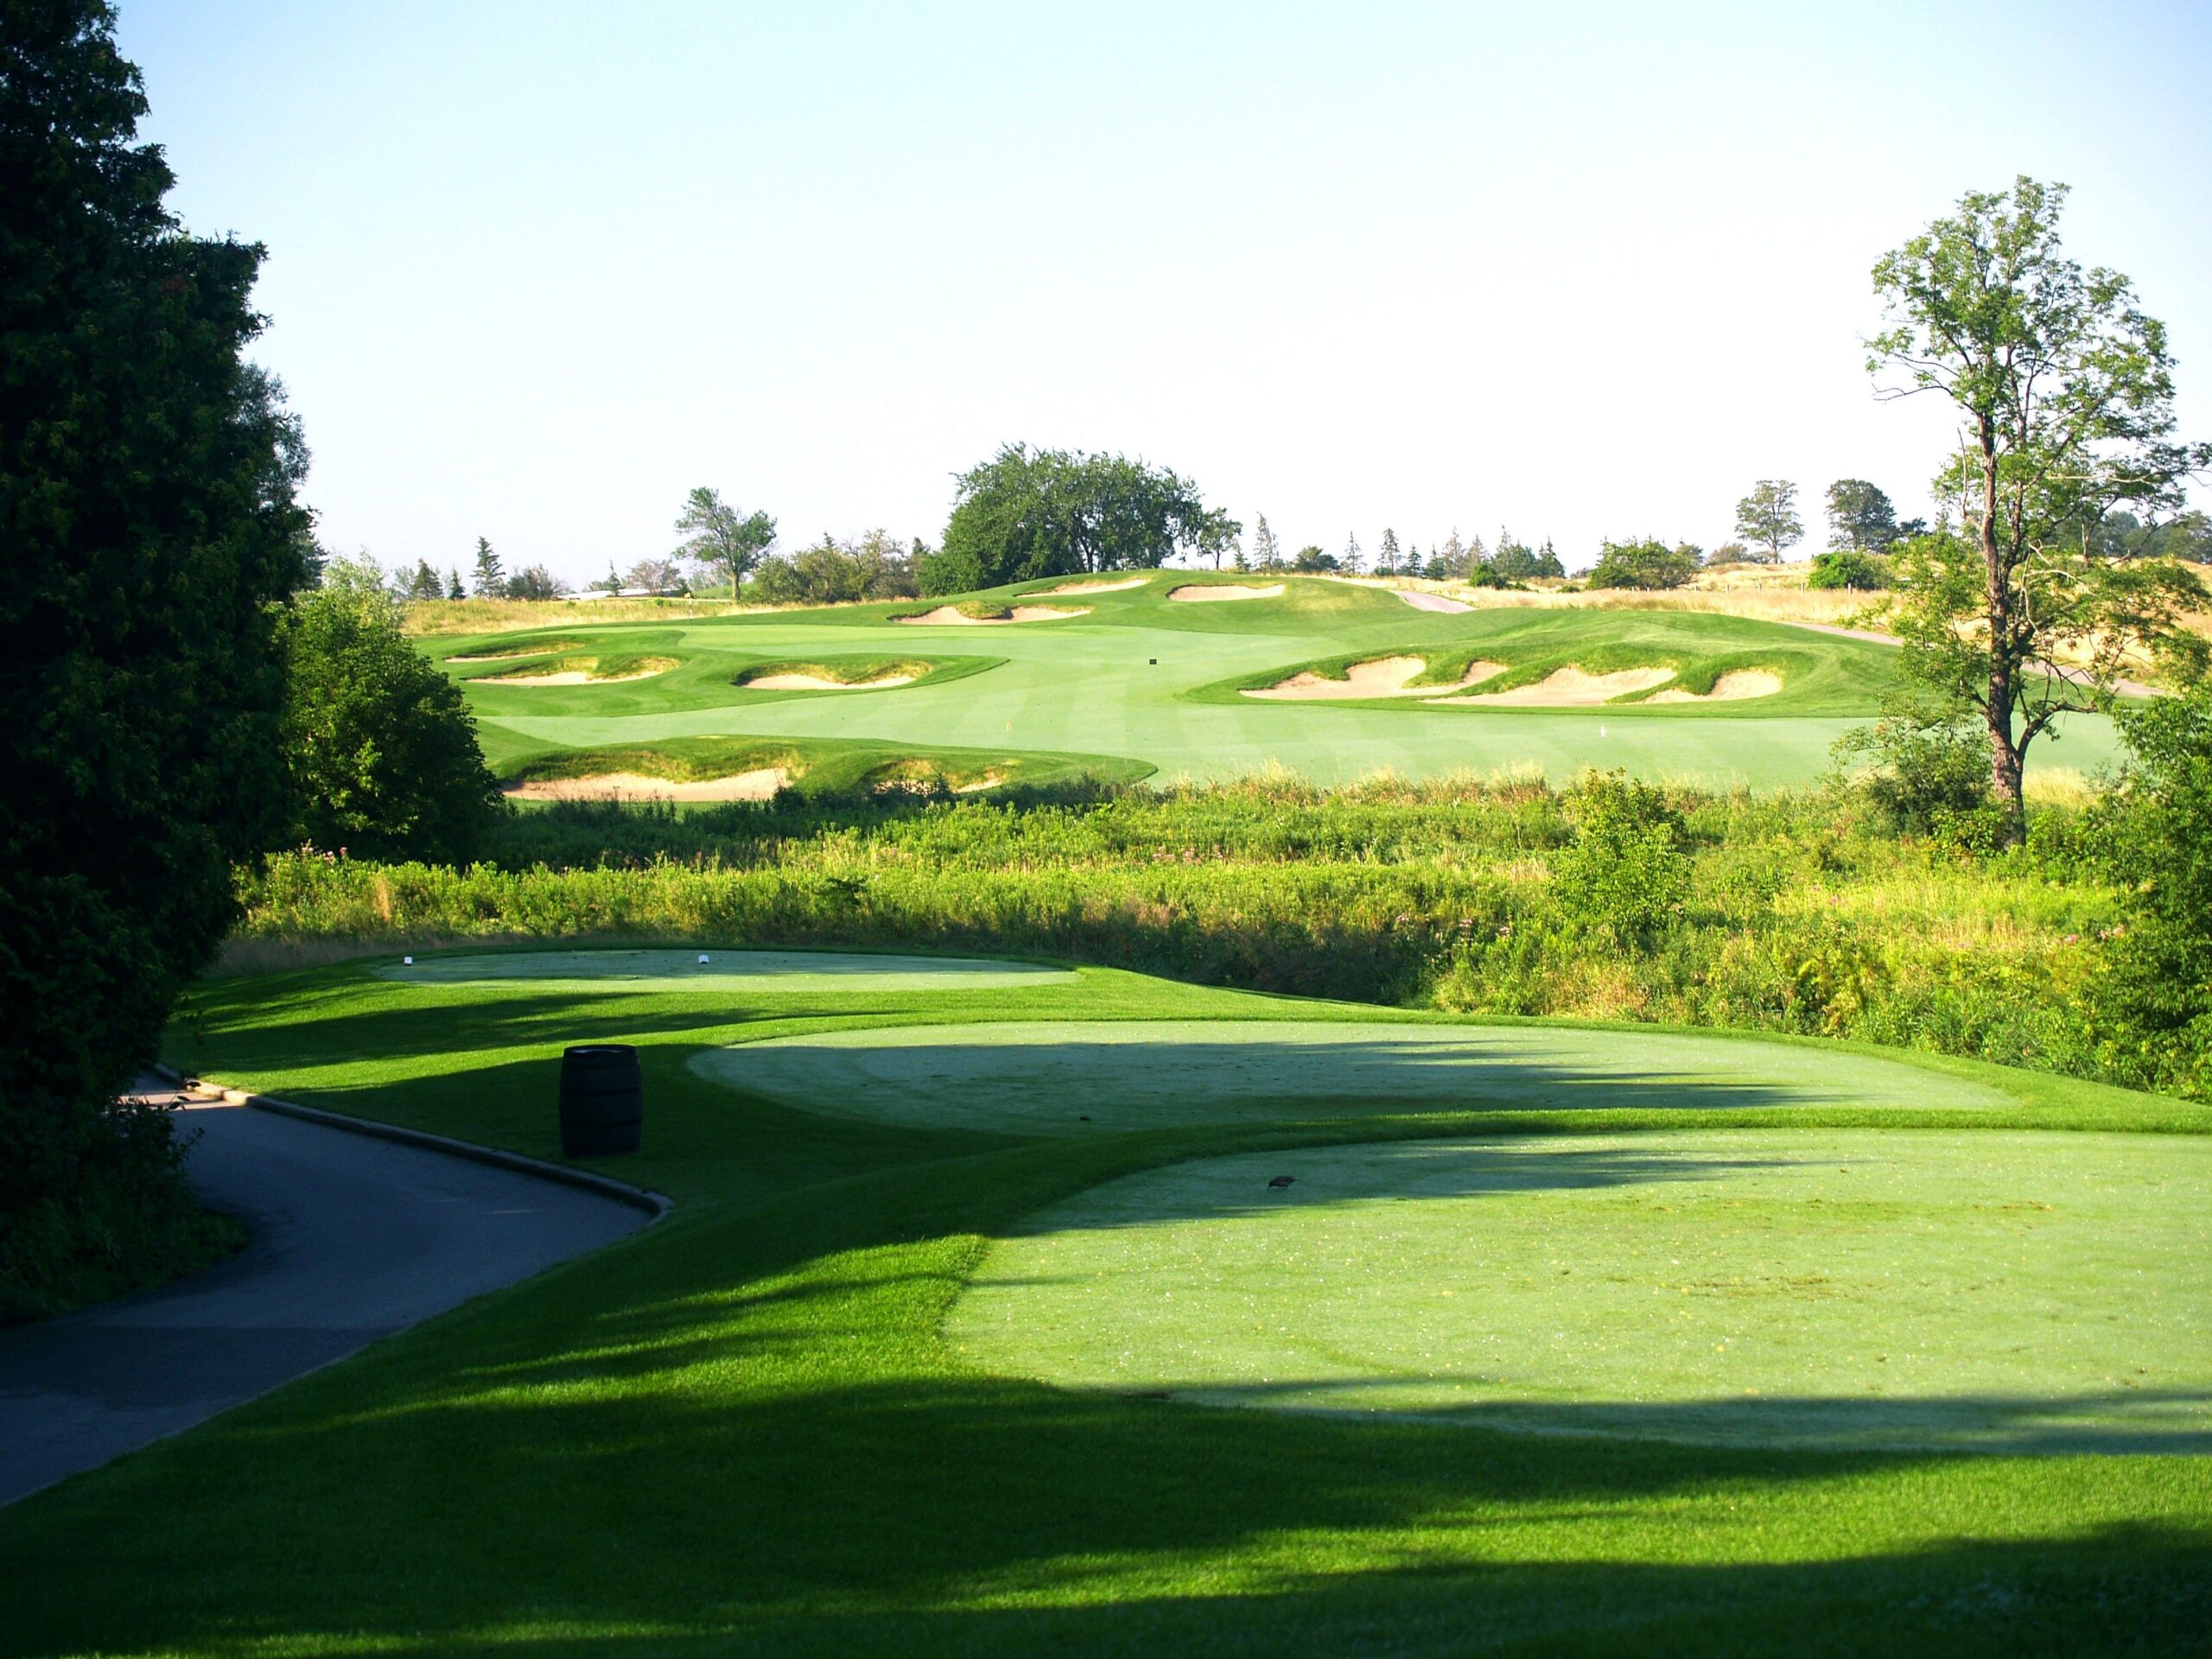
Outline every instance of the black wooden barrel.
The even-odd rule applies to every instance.
[[[563,1057],[560,1090],[560,1117],[563,1154],[571,1157],[599,1156],[637,1151],[640,1144],[642,1116],[642,1075],[635,1047],[624,1045],[594,1044],[568,1046]]]

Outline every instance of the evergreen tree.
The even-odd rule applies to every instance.
[[[1342,559],[1342,569],[1346,574],[1357,575],[1363,571],[1363,554],[1355,532],[1348,535],[1346,549]]]
[[[417,567],[407,583],[407,597],[412,600],[436,600],[443,596],[443,586],[436,572],[428,564],[427,560],[418,558]]]
[[[445,598],[453,601],[459,601],[467,598],[466,590],[457,567],[448,570]]]
[[[474,570],[474,592],[477,598],[495,598],[506,596],[507,584],[501,562],[486,538],[480,537],[477,545]]]
[[[1282,567],[1278,541],[1263,514],[1256,515],[1256,523],[1254,533],[1254,563],[1258,569],[1264,572],[1277,571]]]
[[[233,866],[271,845],[283,828],[276,604],[302,577],[313,521],[294,501],[306,454],[274,381],[244,357],[263,325],[250,300],[263,249],[183,235],[162,200],[175,181],[157,146],[136,142],[145,104],[138,72],[117,52],[112,8],[99,0],[0,5],[0,507],[8,571],[0,588],[0,727],[9,733],[9,772],[0,809],[0,1321],[38,1314],[175,1269],[200,1228],[162,1114],[118,1101],[137,1065],[151,1057],[177,995],[235,918]]]
[[[1386,528],[1382,534],[1377,555],[1377,569],[1384,575],[1394,575],[1397,574],[1401,558],[1400,546],[1393,529]]]

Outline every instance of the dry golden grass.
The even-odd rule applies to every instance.
[[[582,623],[685,619],[730,613],[729,603],[710,600],[629,598],[570,601],[480,600],[410,601],[404,607],[405,632],[416,636],[444,636],[500,632]]]

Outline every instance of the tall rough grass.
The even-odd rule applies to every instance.
[[[2090,995],[2121,912],[2120,895],[2082,877],[2070,850],[2078,814],[2070,804],[2041,808],[2028,849],[1995,859],[1886,833],[1846,793],[1719,796],[1671,791],[1692,872],[1687,897],[1658,927],[1627,939],[1561,900],[1552,873],[1576,836],[1576,798],[1532,780],[1373,781],[1330,793],[1281,777],[1170,791],[1065,790],[1018,800],[820,801],[697,812],[580,803],[518,819],[499,861],[459,869],[287,855],[245,880],[245,919],[226,955],[232,971],[462,942],[607,941],[906,947],[1052,956],[1239,987],[1471,1012],[1612,1019],[1828,1034],[2097,1076]]]

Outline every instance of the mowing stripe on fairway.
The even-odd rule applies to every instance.
[[[763,995],[1024,988],[1077,979],[1074,969],[1016,962],[877,954],[709,949],[619,950],[480,953],[426,957],[410,964],[387,961],[371,969],[380,978],[416,984],[525,982],[543,989],[604,989],[613,984],[639,988],[728,989]]]
[[[866,1028],[776,1039],[706,1052],[691,1062],[701,1075],[809,1109],[909,1126],[1061,1135],[1294,1118],[1314,1112],[1370,1112],[1491,1106],[1639,1109],[1774,1107],[2001,1108],[2014,1103],[1990,1085],[1879,1058],[1820,1048],[1661,1033],[1335,1021],[1138,1020],[1113,1022],[1044,1021]]]
[[[1205,1403],[1431,1416],[1497,1427],[1758,1445],[2044,1452],[2212,1452],[2212,1282],[2201,1269],[2212,1239],[2212,1142],[2201,1136],[1858,1129],[1719,1131],[1371,1144],[1211,1158],[1116,1179],[1052,1207],[998,1245],[949,1319],[947,1336],[973,1363],[1066,1384],[1160,1392]]]

